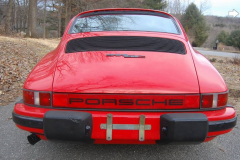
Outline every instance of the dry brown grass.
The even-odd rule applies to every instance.
[[[227,46],[222,43],[219,43],[218,48],[217,50],[222,51],[230,52],[235,53],[240,53],[239,49],[235,48],[232,46]]]
[[[236,65],[239,65],[240,67],[240,55],[238,55],[233,58],[233,62],[232,63]]]

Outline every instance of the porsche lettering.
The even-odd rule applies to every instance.
[[[87,105],[98,105],[102,104],[103,105],[107,104],[122,105],[135,105],[144,106],[148,106],[153,105],[151,106],[158,105],[166,105],[164,106],[171,105],[183,105],[184,100],[182,99],[168,99],[161,101],[157,101],[153,99],[135,99],[137,100],[131,99],[118,99],[120,100],[114,99],[92,99],[74,98],[69,98],[69,104],[76,103],[85,103]]]

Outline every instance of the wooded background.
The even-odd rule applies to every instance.
[[[229,35],[232,31],[240,29],[239,18],[209,16],[205,16],[211,7],[210,0],[202,0],[198,6],[192,3],[195,0],[0,0],[0,34],[13,35],[19,32],[27,37],[38,38],[54,38],[62,36],[67,25],[71,19],[73,17],[79,13],[88,10],[106,8],[145,8],[165,11],[172,14],[180,20],[187,33],[191,43],[196,46],[212,47],[217,39],[217,35],[224,31],[228,32]],[[193,16],[194,18],[194,24],[189,23],[189,18]],[[194,16],[189,14],[193,14],[194,12]]]
[[[194,0],[0,0],[0,25],[3,25],[5,30],[6,34],[10,34],[10,32],[25,32],[28,37],[34,37],[32,38],[40,37],[47,38],[54,37],[60,37],[63,33],[65,28],[72,17],[81,12],[88,10],[104,8],[147,8],[151,9],[162,10],[174,14],[183,14],[188,5]],[[210,5],[208,0],[203,0],[199,7],[202,12],[208,9]]]
[[[12,32],[25,32],[27,37],[34,37],[32,38],[41,37],[61,37],[68,23],[72,17],[81,12],[88,10],[104,8],[131,8],[129,7],[138,8],[149,8],[153,9],[162,10],[167,7],[167,1],[163,0],[0,0],[0,25],[3,25],[6,34],[10,34]]]

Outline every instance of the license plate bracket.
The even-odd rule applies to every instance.
[[[107,124],[101,124],[100,127],[102,129],[106,129],[106,140],[111,141],[112,139],[112,130],[139,130],[139,141],[144,141],[145,139],[145,130],[151,130],[151,125],[147,124],[146,126],[145,121],[145,115],[140,115],[139,118],[139,124],[113,124],[113,118],[112,114],[107,114]]]

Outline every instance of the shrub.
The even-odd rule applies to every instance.
[[[210,62],[216,62],[218,60],[216,58],[212,58],[208,60],[210,60]]]
[[[233,64],[240,65],[240,55],[238,55],[234,57],[233,60]]]
[[[218,42],[222,42],[224,44],[228,43],[227,42],[228,36],[229,38],[229,33],[223,30],[217,35],[217,37],[215,41],[218,40],[220,41]],[[215,43],[216,42],[214,42],[214,43]]]
[[[193,47],[197,47],[197,43],[194,41],[193,40],[192,45]]]
[[[240,49],[240,30],[236,30],[232,32],[231,33],[228,38],[226,43],[228,46],[232,46],[237,48]]]
[[[188,32],[190,32],[194,33],[194,42],[196,45],[197,46],[201,46],[206,40],[208,36],[207,32],[209,27],[207,26],[206,21],[201,13],[197,7],[194,3],[191,3],[187,8],[184,15],[183,16],[181,20],[183,25],[186,30],[187,27]]]
[[[223,63],[223,60],[220,60],[217,62],[222,63]]]

